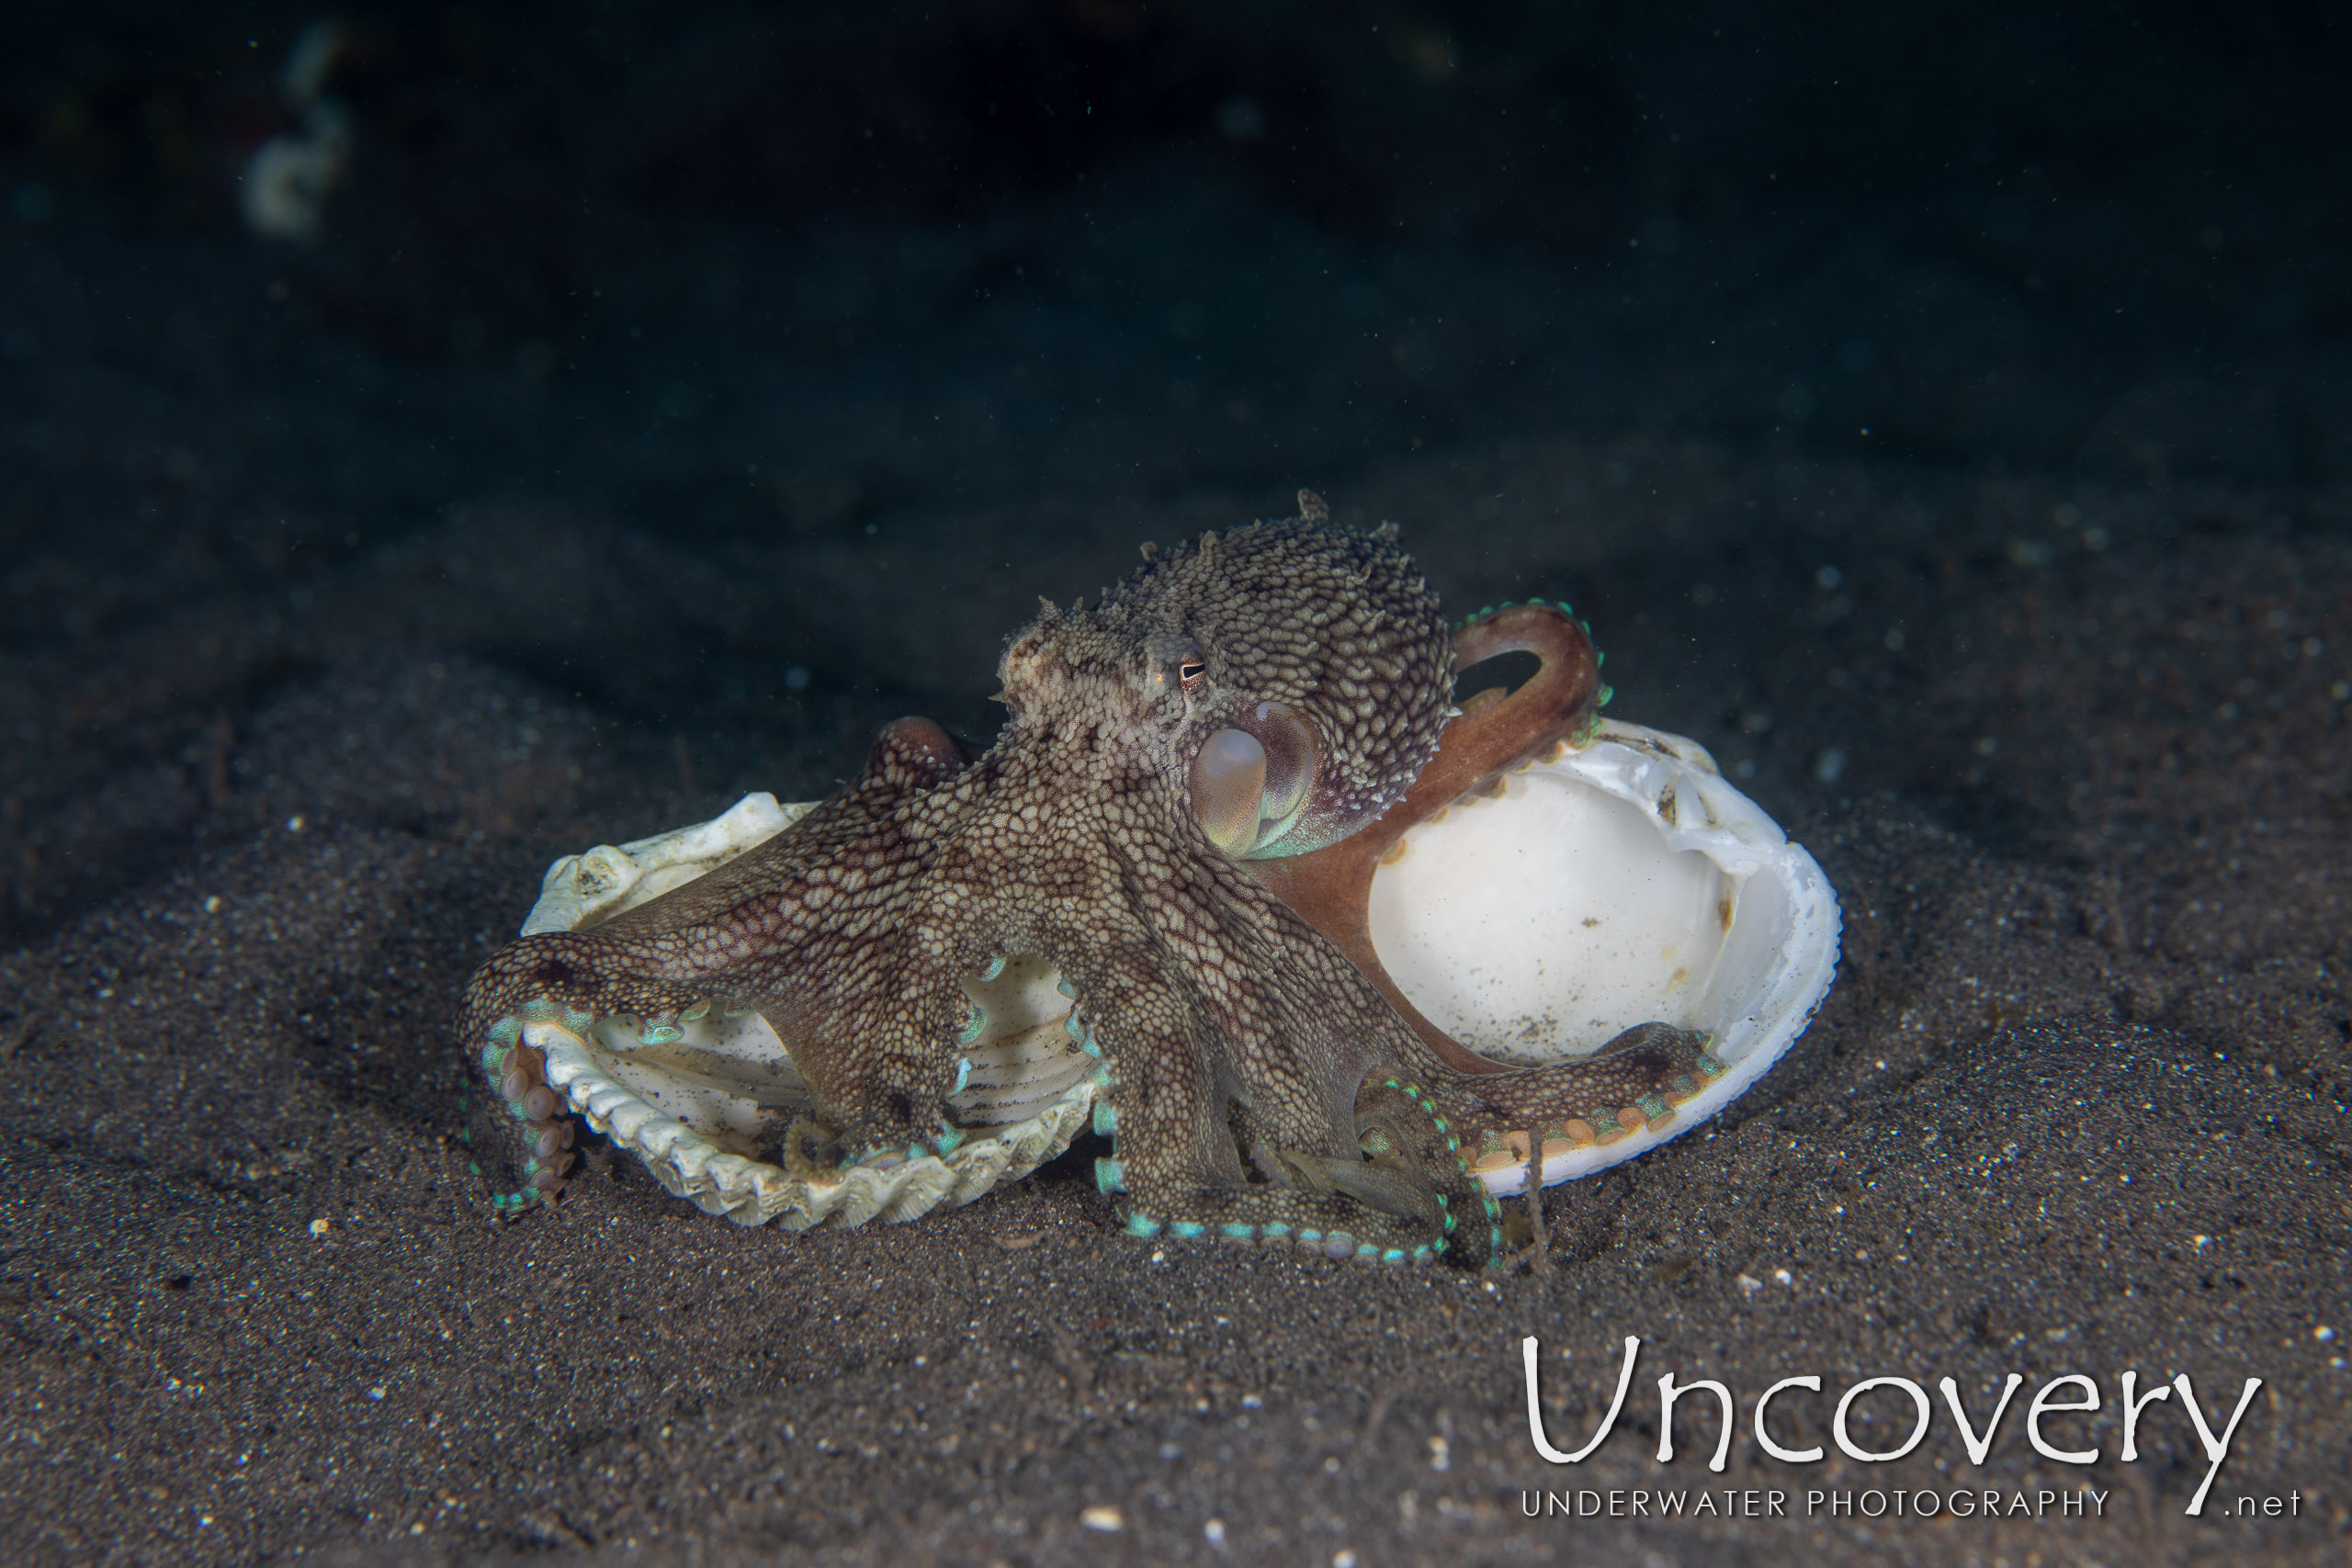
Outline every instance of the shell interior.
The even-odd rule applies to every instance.
[[[1652,1021],[1708,1032],[1713,1054],[1731,1067],[1663,1128],[1547,1157],[1542,1170],[1547,1186],[1628,1158],[1705,1120],[1753,1083],[1796,1040],[1834,978],[1841,921],[1835,895],[1817,863],[1751,800],[1723,779],[1704,748],[1679,737],[1613,721],[1589,745],[1504,774],[1495,794],[1472,794],[1409,830],[1374,877],[1368,922],[1374,949],[1395,983],[1425,1016],[1464,1043],[1495,1060],[1534,1066],[1591,1054],[1624,1030]],[[1525,1173],[1517,1167],[1486,1178],[1497,1193],[1520,1190]]]

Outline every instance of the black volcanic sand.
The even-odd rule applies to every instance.
[[[2352,1080],[2352,408],[2344,30],[2325,6],[1292,6],[943,0],[851,6],[357,7],[333,79],[353,153],[311,245],[261,241],[236,216],[246,160],[299,119],[277,81],[317,0],[0,9],[0,1553],[9,1563],[636,1562],[1432,1563],[2343,1562],[2352,1528],[2352,1195],[2342,1101]],[[1609,653],[1616,715],[1692,736],[1824,863],[1847,912],[1839,983],[1794,1051],[1723,1119],[1604,1177],[1510,1209],[1524,1254],[1483,1278],[1131,1240],[1091,1182],[1091,1141],[1012,1190],[915,1224],[811,1236],[745,1232],[669,1198],[628,1161],[577,1181],[560,1212],[498,1228],[454,1141],[471,1052],[448,1029],[467,974],[517,926],[554,856],[708,818],[751,789],[809,799],[856,769],[876,728],[911,711],[985,740],[1000,640],[1035,608],[1111,582],[1156,542],[1289,510],[1308,484],[1352,525],[1394,518],[1453,610],[1535,595],[1573,600]],[[2101,1494],[2098,1518],[1525,1518],[1531,1491],[1762,1489]],[[1956,1379],[1978,1420],[2007,1373],[2027,1379],[1982,1469],[1944,1412],[1906,1460],[1784,1464],[1756,1444],[1747,1410],[1782,1377],[1824,1382],[1778,1405],[1785,1441],[1820,1443],[1837,1394],[1864,1378]],[[2120,1374],[2188,1375],[2216,1422],[2261,1378],[2201,1519],[2183,1517],[2208,1464],[2177,1400],[2151,1407],[2121,1463]],[[1519,1346],[1535,1334],[1554,1438],[1581,1443],[1635,1334],[1643,1361],[1617,1434],[1578,1468],[1544,1463],[1528,1437]],[[1657,1463],[1657,1376],[1724,1381],[1741,1413],[1722,1475],[1702,1397]],[[2032,1392],[2069,1372],[2096,1377],[2106,1406],[2049,1426],[2089,1467],[2044,1460],[2025,1435]],[[1880,1390],[1855,1430],[1894,1447],[1908,1402]]]
[[[446,1023],[469,967],[515,927],[553,855],[708,816],[751,787],[813,797],[856,766],[874,727],[910,707],[984,736],[995,648],[1040,591],[1068,601],[1125,570],[1137,542],[1285,510],[1284,495],[1198,491],[1182,503],[1110,507],[1050,492],[993,509],[898,513],[826,542],[707,552],[542,503],[485,504],[278,580],[148,561],[149,611],[5,656],[18,734],[10,900],[20,945],[0,962],[5,1491],[16,1562],[466,1561],[551,1548],[645,1562],[1756,1562],[2340,1561],[2348,1517],[2346,1083],[2352,917],[2352,558],[2342,491],[2097,485],[1623,440],[1555,440],[1413,455],[1315,479],[1349,523],[1392,517],[1455,609],[1534,593],[1572,598],[1611,653],[1616,714],[1694,735],[1821,859],[1845,901],[1845,964],[1811,1032],[1726,1117],[1627,1167],[1547,1195],[1548,1253],[1488,1274],[1390,1270],[1125,1238],[1086,1175],[1090,1147],[969,1208],[910,1225],[804,1236],[736,1229],[665,1196],[630,1163],[578,1182],[558,1213],[494,1226],[452,1140],[468,1055]],[[1913,1457],[1886,1466],[1770,1461],[1748,1435],[1747,1405],[1780,1377],[1958,1379],[1976,1411],[2007,1371],[2028,1378],[1985,1468],[1970,1465],[1944,1412]],[[1528,1488],[1707,1485],[2100,1490],[2104,1519],[1753,1521],[1522,1518]],[[2117,1373],[2189,1374],[2209,1410],[2264,1379],[2199,1521],[2182,1515],[2207,1467],[2175,1401],[2149,1411],[2137,1463],[2118,1463]],[[1583,1467],[1555,1470],[1530,1448],[1518,1351],[1539,1334],[1555,1437],[1587,1430],[1633,1333],[1643,1366],[1621,1430]],[[1678,1461],[1656,1464],[1656,1374],[1725,1380],[1743,1408],[1726,1473],[1711,1477],[1712,1415],[1680,1422]],[[2098,1377],[2108,1406],[2051,1433],[2104,1456],[2086,1469],[2038,1459],[2022,1430],[2032,1389],[2072,1371]],[[785,637],[831,647],[825,669],[779,676]],[[2298,1518],[2235,1519],[2236,1500],[2295,1493]],[[1905,1429],[1899,1393],[1856,1429],[1883,1447]],[[1788,1434],[1823,1435],[1826,1403],[1801,1395]]]

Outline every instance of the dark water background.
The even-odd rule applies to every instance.
[[[1754,1393],[1768,1376],[2173,1364],[2285,1390],[2243,1489],[2311,1500],[2264,1551],[2322,1561],[2344,1531],[2346,1272],[2352,660],[2352,28],[2326,4],[1585,6],[937,0],[926,5],[345,6],[111,4],[0,9],[0,1063],[10,1500],[44,1561],[243,1561],[395,1536],[424,1553],[673,1541],[865,1560],[1176,1557],[1280,1561],[1544,1559],[1592,1540],[1707,1562],[1761,1561],[1736,1532],[1540,1529],[1505,1517],[1521,1484],[1555,1484],[1509,1425],[1515,1337],[1644,1334]],[[1551,1282],[1403,1281],[1205,1254],[1148,1266],[1074,1172],[906,1231],[797,1242],[716,1227],[625,1172],[570,1225],[487,1232],[445,1145],[463,1062],[446,1010],[555,853],[700,818],[750,788],[821,795],[898,712],[986,738],[996,648],[1044,592],[1065,601],[1127,570],[1136,543],[1288,512],[1305,484],[1354,524],[1394,517],[1451,604],[1572,594],[1609,649],[1623,715],[1693,735],[1822,858],[1847,897],[1847,971],[1805,1044],[1724,1127],[1554,1201]],[[1905,1535],[1929,1557],[2244,1560],[2247,1540],[2179,1520],[2203,1464],[2177,1430],[2158,1468],[2122,1472],[2129,1529]],[[305,235],[261,233],[243,210],[261,149],[334,121],[348,150]],[[1908,1135],[1935,1116],[2026,1149],[1954,1177]],[[1821,1292],[1781,1324],[1748,1286],[1787,1263]],[[2120,1149],[2146,1174],[2092,1204],[2070,1182]],[[1851,1529],[1772,1538],[1852,1562],[1878,1550]],[[2206,1089],[2099,1088],[2115,1063]],[[1117,1505],[1123,1535],[1080,1529],[1080,1506]],[[1630,1440],[1612,1483],[1653,1483]]]
[[[2324,5],[2102,8],[1309,6],[1069,2],[833,7],[429,6],[351,9],[302,90],[287,71],[325,14],[304,6],[14,6],[0,23],[0,380],[7,480],[0,512],[6,643],[49,671],[5,693],[8,920],[37,928],[113,878],[117,845],[76,851],[92,781],[48,755],[77,732],[166,766],[327,656],[274,622],[329,619],[390,549],[426,573],[452,565],[489,509],[526,510],[576,558],[460,626],[382,624],[337,644],[447,645],[728,757],[746,735],[824,723],[845,705],[929,708],[980,737],[990,647],[1032,601],[1097,586],[1171,502],[1185,527],[1282,512],[1303,483],[1362,518],[1391,498],[1373,475],[1567,442],[1592,458],[1548,487],[1509,462],[1428,483],[1407,524],[1433,562],[1472,577],[1498,530],[1577,536],[1594,502],[1708,464],[2041,481],[2144,502],[2159,538],[2197,525],[2187,490],[2214,483],[2339,492],[2352,474],[2345,28]],[[1719,486],[1702,545],[1552,588],[1657,605],[1721,581],[1918,553],[1883,506],[1743,516]],[[238,214],[251,160],[321,100],[347,125],[348,154],[305,240],[261,237]],[[58,705],[55,665],[227,594],[236,626],[155,673],[164,689]],[[724,614],[650,605],[638,545],[739,593]],[[1713,738],[1743,702],[1687,691],[1661,651],[1647,713]],[[2324,508],[2288,504],[2286,530],[2324,526]],[[2032,517],[2024,551],[2074,545]],[[986,629],[943,647],[941,618]]]

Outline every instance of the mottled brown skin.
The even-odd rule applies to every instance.
[[[988,753],[969,761],[935,725],[905,719],[885,729],[861,778],[781,835],[713,874],[585,931],[526,937],[492,957],[469,987],[465,1027],[473,1041],[537,998],[595,1014],[669,1018],[697,1003],[758,1008],[779,1031],[815,1092],[820,1121],[795,1128],[783,1157],[824,1165],[956,1138],[944,1119],[970,1005],[958,982],[999,954],[1039,953],[1059,965],[1106,1070],[1120,1168],[1136,1233],[1282,1240],[1349,1255],[1485,1259],[1494,1244],[1491,1204],[1458,1152],[1485,1133],[1611,1114],[1695,1061],[1698,1041],[1655,1030],[1637,1047],[1566,1067],[1459,1071],[1425,1043],[1345,955],[1207,836],[1193,816],[1188,770],[1205,739],[1271,701],[1311,724],[1320,764],[1303,829],[1281,847],[1310,849],[1371,821],[1403,795],[1433,754],[1449,713],[1453,644],[1435,600],[1395,542],[1299,522],[1261,523],[1156,556],[1092,610],[1046,608],[1009,642],[1000,668],[1011,720]],[[492,1047],[491,1071],[533,1074],[528,1049],[504,1061]],[[545,1156],[538,1187],[556,1187],[569,1154]],[[558,1121],[532,1116],[545,1149]]]

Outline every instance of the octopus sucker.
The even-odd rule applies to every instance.
[[[512,1216],[558,1194],[574,1157],[571,1117],[637,1156],[669,1190],[743,1224],[858,1225],[967,1201],[1049,1158],[1086,1127],[1111,1142],[1095,1178],[1131,1235],[1278,1247],[1377,1264],[1486,1263],[1500,1250],[1498,1195],[1626,1157],[1712,1114],[1793,1039],[1835,965],[1835,904],[1810,862],[1726,784],[1690,743],[1601,721],[1600,658],[1571,611],[1538,601],[1489,608],[1453,629],[1390,527],[1364,536],[1331,527],[1305,493],[1301,513],[1158,551],[1090,608],[1047,604],[1008,640],[998,669],[1008,723],[985,751],[916,718],[886,727],[856,780],[813,807],[752,795],[713,822],[557,863],[520,939],[487,962],[469,987],[462,1023],[506,1118],[514,1170],[494,1210]],[[1638,840],[1633,879],[1602,851],[1577,850],[1553,888],[1509,862],[1512,840],[1586,829]],[[1585,928],[1628,935],[1633,979],[1560,983],[1555,955],[1600,951]],[[1456,668],[1532,653],[1534,674],[1453,705]],[[1442,927],[1507,906],[1521,929],[1464,950]],[[1647,808],[1634,829],[1584,795]]]

